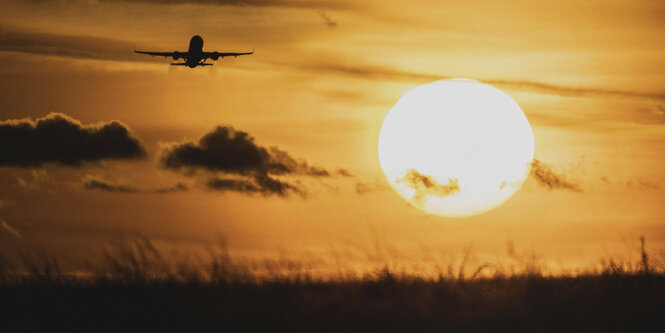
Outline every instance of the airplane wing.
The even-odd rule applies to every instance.
[[[243,55],[249,55],[254,53],[254,49],[250,52],[239,53],[221,52],[203,52],[203,57],[204,59],[208,59],[217,60],[218,58],[222,58],[230,56],[234,56],[235,57]]]
[[[144,54],[150,55],[154,57],[155,56],[172,57],[177,60],[177,59],[182,58],[187,58],[188,54],[188,52],[177,52],[179,51],[173,52],[158,52],[140,51],[134,50],[135,53]]]

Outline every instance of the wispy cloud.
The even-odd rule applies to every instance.
[[[186,184],[180,182],[175,185],[170,187],[167,187],[159,188],[153,191],[153,192],[161,194],[163,193],[184,192],[188,190],[188,188]]]
[[[133,186],[111,183],[106,181],[102,179],[90,177],[84,181],[83,186],[85,189],[92,190],[100,190],[108,192],[133,193],[137,193],[141,191]]]
[[[373,80],[418,81],[432,81],[457,78],[453,76],[405,71],[399,69],[370,65],[349,65],[337,63],[273,63],[274,65],[287,66],[295,69],[328,73],[355,77]],[[486,78],[472,78],[484,83],[517,89],[562,96],[579,96],[596,97],[607,96],[641,98],[660,100],[665,100],[665,92],[647,92],[611,89],[592,87],[581,87],[565,86],[533,81]]]
[[[16,179],[20,187],[26,189],[34,189],[38,188],[47,183],[51,181],[51,178],[46,170],[38,169],[30,169],[27,176],[16,176]]]
[[[23,238],[23,235],[15,228],[9,225],[6,221],[2,220],[0,220],[0,228],[1,228],[6,232],[12,236],[19,239]]]
[[[178,183],[174,186],[157,188],[155,189],[141,189],[135,186],[109,181],[97,176],[88,175],[84,179],[82,185],[83,188],[89,190],[98,190],[107,192],[124,193],[153,193],[160,194],[178,192],[183,192],[188,190],[188,187],[183,183]]]
[[[564,174],[554,172],[550,166],[536,159],[532,161],[530,176],[534,179],[541,185],[546,187],[551,190],[561,189],[562,190],[568,190],[576,192],[582,192],[580,185],[569,180],[567,178]]]
[[[300,8],[311,8],[315,9],[322,8],[347,9],[355,7],[352,2],[345,1],[323,0],[98,0],[96,1],[111,3],[133,3],[138,2],[159,5],[172,5],[193,4],[223,6],[234,6],[275,7]],[[94,4],[94,1],[68,0],[22,0],[25,2],[35,4],[72,4],[83,3]]]
[[[389,189],[389,186],[388,186],[377,180],[378,181],[370,182],[357,182],[355,185],[355,189],[356,193],[360,195],[364,195],[370,193],[382,191]]]
[[[324,10],[319,10],[318,12],[325,25],[330,28],[336,28],[337,26],[337,21],[333,20]]]
[[[649,180],[630,180],[625,184],[630,188],[635,188],[645,190],[650,190],[659,189],[661,185],[657,182]]]
[[[212,178],[209,179],[207,183],[208,188],[220,191],[230,191],[248,194],[259,193],[265,196],[276,195],[283,197],[285,197],[292,193],[304,198],[307,196],[306,192],[297,186],[291,184],[274,178],[260,175],[262,176],[257,176],[252,179]]]
[[[45,55],[86,59],[141,62],[152,61],[151,57],[142,57],[135,55],[132,51],[136,43],[120,40],[87,36],[78,36],[0,29],[0,50]],[[353,77],[369,80],[398,81],[432,81],[455,78],[454,76],[436,73],[427,73],[415,72],[369,64],[356,64],[352,65],[335,62],[265,62],[265,64],[282,68],[289,68],[300,71],[308,71]],[[487,78],[472,78],[482,82],[503,87],[552,95],[582,97],[619,97],[638,98],[665,101],[665,92],[651,92],[624,90],[593,87],[580,87],[560,85],[536,81]],[[322,9],[319,14],[327,25],[333,27],[337,23]],[[659,104],[659,110],[663,111],[663,106]]]
[[[152,61],[151,57],[142,57],[135,55],[132,51],[136,43],[128,41],[97,37],[64,35],[45,33],[28,32],[0,29],[0,50],[85,59],[90,59],[139,62]],[[398,81],[434,81],[456,78],[453,76],[436,73],[427,73],[415,72],[369,64],[356,64],[352,65],[334,62],[266,62],[267,65],[303,71],[308,71],[354,77],[369,80]],[[638,98],[665,101],[665,92],[653,92],[637,91],[591,87],[580,87],[560,85],[536,81],[487,78],[472,78],[485,83],[503,87],[552,95],[580,97],[617,97]],[[333,27],[337,24],[325,11],[321,10],[319,14],[327,25]],[[663,106],[659,104],[659,110],[663,112]]]
[[[415,194],[410,201],[421,206],[426,196],[432,196],[443,197],[453,195],[461,190],[457,179],[449,179],[449,184],[440,184],[430,176],[421,174],[416,169],[409,169],[404,177],[398,180],[397,183],[406,183],[411,188],[415,190]]]
[[[148,61],[148,59],[141,59],[135,55],[132,51],[135,44],[125,41],[99,37],[66,35],[37,32],[30,32],[5,29],[0,28],[0,50],[25,53],[73,58],[106,60],[127,61]]]

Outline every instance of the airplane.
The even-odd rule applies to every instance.
[[[156,52],[140,51],[134,50],[135,53],[144,54],[155,56],[171,57],[175,60],[183,59],[185,63],[171,63],[172,66],[187,66],[191,68],[194,68],[198,66],[212,66],[213,64],[204,62],[208,59],[212,59],[214,61],[228,56],[232,56],[236,57],[242,55],[249,55],[254,53],[254,51],[242,53],[216,52],[205,52],[202,50],[203,44],[203,38],[195,34],[190,41],[188,52],[180,52],[176,51],[172,52]]]

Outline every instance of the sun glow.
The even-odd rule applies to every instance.
[[[456,79],[436,82],[418,87],[405,94],[390,111],[383,122],[379,138],[379,160],[384,173],[395,190],[414,206],[427,212],[443,216],[460,217],[483,213],[502,204],[518,190],[529,173],[534,153],[534,138],[529,124],[522,110],[510,96],[492,86],[473,80]]]

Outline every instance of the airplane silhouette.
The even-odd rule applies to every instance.
[[[213,61],[229,56],[236,56],[254,54],[254,49],[250,52],[240,53],[218,52],[205,52],[202,50],[203,44],[203,40],[199,35],[194,35],[190,41],[188,52],[181,52],[177,51],[171,52],[156,52],[140,51],[134,50],[135,53],[152,55],[153,57],[158,56],[171,57],[175,60],[184,59],[185,63],[171,63],[172,66],[187,66],[191,68],[194,68],[198,66],[211,66],[214,64],[206,63],[204,62],[208,59],[212,59]]]

